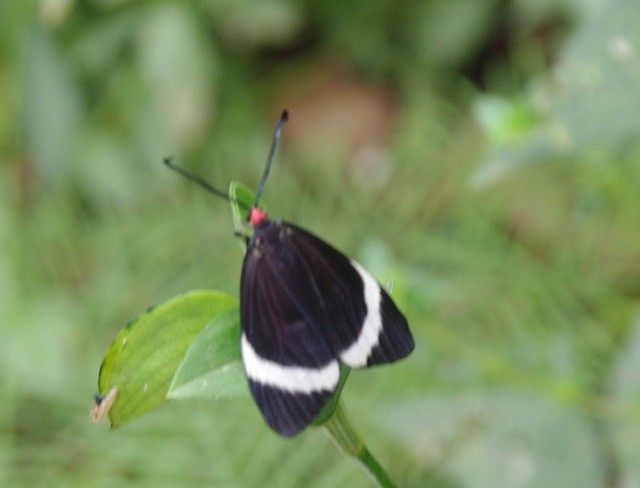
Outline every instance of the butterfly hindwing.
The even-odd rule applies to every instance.
[[[413,349],[413,341],[405,320],[386,293],[362,267],[310,233],[287,223],[265,221],[256,227],[244,260],[241,281],[242,356],[251,391],[267,423],[281,435],[294,435],[312,422],[336,388],[339,377],[339,362],[355,368],[394,361],[407,355]]]
[[[272,386],[249,380],[249,388],[265,420],[270,427],[281,435],[289,437],[297,434],[312,423],[331,396],[333,392],[327,391],[316,391],[307,394],[293,393],[281,390]]]

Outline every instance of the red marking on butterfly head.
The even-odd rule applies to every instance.
[[[265,221],[267,217],[266,213],[261,209],[254,206],[250,211],[249,216],[249,221],[250,225],[254,228],[258,225]]]

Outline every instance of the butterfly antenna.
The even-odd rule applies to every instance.
[[[254,206],[258,207],[258,202],[260,198],[267,180],[272,162],[278,145],[280,140],[283,126],[287,122],[289,117],[287,110],[284,110],[276,126],[273,136],[272,142],[267,159],[264,171],[256,189],[255,202]]]
[[[216,188],[200,177],[174,164],[172,156],[163,159],[164,164],[169,168],[175,171],[187,179],[199,185],[209,192],[230,202],[237,204],[247,210],[251,209],[244,203],[232,198],[226,193]]]

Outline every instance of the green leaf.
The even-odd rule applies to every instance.
[[[53,38],[46,31],[36,30],[25,52],[26,57],[25,70],[25,83],[23,88],[24,106],[24,123],[27,157],[31,159],[42,174],[51,179],[68,176],[69,168],[78,134],[81,132],[84,108],[82,103],[80,90],[70,65],[60,52]]]
[[[640,410],[638,406],[640,402],[640,351],[640,317],[636,317],[633,321],[627,339],[618,354],[610,381],[612,411],[617,413],[615,421],[610,424],[611,432],[618,458],[622,479],[635,480],[640,480],[640,453],[638,449],[638,439],[640,439]]]
[[[225,40],[225,45],[230,45],[233,49],[252,50],[269,47],[285,46],[294,41],[302,30],[305,23],[304,9],[295,2],[278,0],[261,1],[251,0],[234,0],[232,1],[203,2],[208,14],[217,26],[216,30],[220,32]]]
[[[251,227],[247,224],[249,216],[249,209],[253,207],[255,200],[255,195],[253,191],[243,184],[236,181],[232,181],[229,187],[229,196],[231,199],[231,205],[235,234],[241,236],[249,236],[253,233]],[[245,248],[244,237],[243,238],[242,247]]]
[[[476,171],[472,182],[480,187],[491,184],[522,167],[557,157],[576,156],[582,152],[596,148],[612,148],[640,133],[640,120],[637,116],[640,106],[640,92],[637,88],[640,78],[640,58],[636,49],[640,42],[640,32],[637,27],[640,10],[636,0],[613,0],[608,8],[587,9],[581,21],[560,50],[550,83],[545,85],[538,83],[529,95],[529,109],[526,102],[511,108],[509,118],[522,119],[509,121],[513,128],[521,123],[529,134],[524,144],[517,128],[508,140],[496,140],[495,126],[488,131],[489,138],[498,143],[483,166]],[[528,131],[528,124],[539,117],[541,121],[534,130]]]
[[[426,467],[431,463],[457,479],[460,486],[488,487],[501,486],[564,486],[597,487],[605,485],[593,431],[587,419],[577,409],[550,401],[544,394],[505,390],[487,390],[483,392],[452,394],[429,394],[419,398],[395,401],[379,408],[377,418],[385,430],[402,441]]]
[[[234,308],[219,315],[208,323],[189,348],[173,379],[167,397],[173,399],[196,398],[216,400],[221,398],[248,397],[248,391],[240,354],[240,338],[239,315],[238,309]]]
[[[131,322],[119,333],[106,354],[101,367],[99,377],[99,392],[106,395],[113,387],[118,387],[118,395],[109,412],[112,427],[119,426],[140,415],[157,407],[165,401],[170,383],[187,350],[195,338],[210,321],[222,313],[237,307],[237,301],[232,297],[222,293],[210,291],[194,291],[170,300],[149,310]]]
[[[208,125],[214,110],[212,89],[215,85],[218,62],[214,46],[207,38],[206,30],[192,9],[178,2],[171,3],[160,2],[149,5],[140,21],[135,45],[141,78],[150,97],[146,102],[149,106],[139,116],[138,123],[149,124],[147,145],[151,155],[157,152],[158,145],[182,151],[197,147],[206,136]]]

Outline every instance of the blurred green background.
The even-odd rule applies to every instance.
[[[286,106],[292,115],[263,200],[269,212],[307,228],[365,264],[389,288],[408,318],[418,345],[412,357],[391,367],[353,372],[342,396],[356,427],[400,486],[504,487],[640,487],[640,29],[640,5],[636,0],[286,1],[252,1],[3,0],[0,13],[0,486],[369,486],[365,474],[338,454],[319,429],[285,441],[268,430],[252,401],[173,402],[116,431],[88,422],[101,358],[120,327],[147,307],[190,289],[207,288],[237,293],[242,252],[233,236],[229,207],[163,168],[160,160],[168,155],[222,187],[235,178],[253,187],[259,178],[278,114]]]

